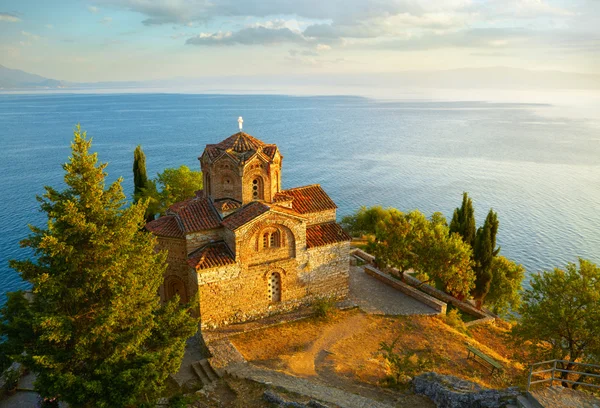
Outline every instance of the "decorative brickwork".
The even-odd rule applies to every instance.
[[[204,190],[198,192],[196,197],[173,205],[165,216],[149,223],[146,229],[158,236],[159,249],[168,250],[168,266],[160,293],[164,301],[178,294],[182,301],[189,301],[197,292],[199,300],[198,309],[203,327],[214,327],[234,322],[239,322],[293,309],[322,297],[344,298],[348,295],[349,263],[349,237],[336,222],[336,205],[318,184],[286,190],[281,190],[281,163],[283,158],[276,145],[267,144],[240,131],[218,144],[208,145],[199,159],[204,175]]]

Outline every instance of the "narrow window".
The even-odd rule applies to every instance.
[[[281,302],[281,278],[279,273],[275,272],[271,272],[268,279],[268,297],[271,302]]]
[[[263,199],[263,193],[262,178],[260,177],[256,177],[252,182],[252,196],[253,200],[256,200]]]
[[[267,232],[266,231],[263,235],[263,248],[268,248],[269,240],[269,233]]]

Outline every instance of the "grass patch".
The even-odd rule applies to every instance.
[[[479,317],[473,315],[465,312],[459,309],[455,306],[448,302],[447,307],[447,315],[452,311],[457,311],[454,313],[457,313],[462,321],[465,323],[471,322],[475,320],[479,319]]]

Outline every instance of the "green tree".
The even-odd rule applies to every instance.
[[[485,298],[485,305],[498,315],[506,315],[511,310],[517,310],[521,302],[521,298],[520,293],[522,281],[525,275],[525,270],[523,266],[512,261],[502,256],[497,256],[493,258],[491,267],[492,273],[492,279],[490,285],[490,289]]]
[[[10,263],[33,287],[33,301],[26,307],[31,316],[27,319],[35,337],[23,343],[24,354],[18,358],[37,374],[36,389],[43,397],[58,397],[74,407],[118,407],[137,406],[143,403],[152,405],[159,394],[168,375],[178,370],[183,356],[185,341],[197,330],[197,320],[190,317],[189,312],[178,305],[178,298],[162,306],[157,294],[165,269],[166,253],[155,253],[156,238],[140,230],[144,221],[145,201],[127,207],[120,180],[105,188],[106,164],[99,164],[95,153],[90,153],[91,142],[77,125],[72,146],[72,156],[64,166],[66,190],[60,191],[46,186],[44,195],[37,198],[48,217],[47,228],[30,227],[33,233],[20,244],[33,249],[35,258]]]
[[[467,192],[464,192],[462,204],[460,208],[456,208],[453,214],[449,229],[450,233],[458,233],[466,243],[467,243],[473,248],[476,235],[476,225],[473,205],[472,201]]]
[[[133,169],[134,181],[134,202],[137,203],[142,196],[144,191],[148,188],[148,180],[146,168],[146,158],[140,144],[135,148],[134,155]]]
[[[376,256],[378,262],[383,265],[395,267],[403,271],[410,268],[441,283],[446,292],[463,299],[472,289],[474,280],[471,257],[471,248],[456,234],[450,234],[441,214],[437,213],[429,221],[419,210],[404,214],[396,210],[390,210],[386,219],[380,221],[377,225],[375,239],[369,246],[371,253]]]
[[[485,298],[490,289],[493,278],[493,272],[492,265],[494,257],[498,255],[500,248],[496,248],[496,236],[499,226],[497,215],[493,210],[490,210],[487,216],[483,226],[478,229],[475,240],[475,244],[473,248],[473,258],[475,262],[474,268],[476,276],[475,287],[472,294],[480,308],[483,303]]]
[[[7,300],[0,310],[0,338],[3,339],[0,343],[0,373],[10,365],[12,361],[22,354],[24,350],[23,345],[33,340],[34,334],[31,325],[31,321],[32,317],[28,302],[22,291],[12,292],[7,294]]]
[[[566,360],[570,363],[559,364],[560,368],[573,369],[573,362],[599,361],[600,352],[600,268],[587,260],[579,259],[579,269],[575,263],[569,263],[565,270],[557,268],[552,271],[545,271],[531,277],[531,288],[525,290],[522,304],[519,310],[520,318],[513,332],[520,344],[530,344],[532,355],[539,359],[545,360],[554,359]],[[561,373],[561,379],[567,379],[567,373]],[[563,386],[569,386],[564,381]]]
[[[148,181],[147,188],[143,191],[143,196],[148,199],[148,212],[154,216],[156,214],[164,214],[169,207],[178,202],[194,197],[197,191],[203,189],[203,176],[201,171],[190,170],[187,166],[183,165],[178,168],[168,168],[157,175],[156,179]]]
[[[348,232],[355,236],[366,235],[374,235],[376,231],[376,227],[378,223],[388,218],[390,213],[394,209],[385,209],[380,206],[375,206],[368,208],[362,205],[361,208],[354,214],[343,217],[341,224]]]

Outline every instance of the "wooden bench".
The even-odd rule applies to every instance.
[[[479,357],[486,362],[492,366],[491,375],[493,375],[495,370],[501,371],[503,366],[496,361],[479,350],[475,348],[468,344],[466,346],[468,353],[467,360],[473,355],[473,360],[480,362],[474,357]]]

